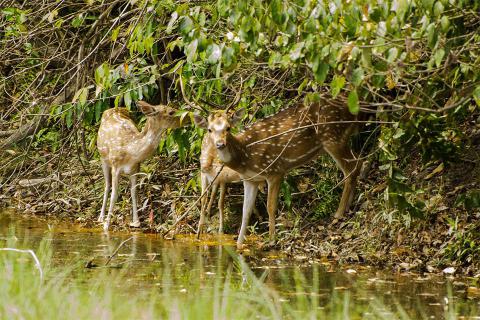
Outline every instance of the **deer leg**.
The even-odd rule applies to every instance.
[[[137,182],[136,184],[137,178],[136,174],[132,174],[130,177],[131,190],[132,206],[133,218],[131,224],[130,222],[130,226],[136,228],[140,227],[140,222],[138,217],[137,206],[137,195],[136,190]]]
[[[209,194],[209,190],[207,190],[208,184],[208,180],[206,175],[202,173],[201,174],[201,191],[203,196],[201,199],[201,204],[200,217],[198,226],[197,231],[197,239],[199,239],[202,232],[203,227],[205,220],[205,214],[207,202]]]
[[[105,187],[103,197],[103,201],[102,205],[101,212],[98,218],[98,222],[103,222],[105,215],[108,197],[110,191],[111,185],[111,169],[105,161],[102,161],[102,168],[104,176],[105,182]]]
[[[218,202],[219,216],[219,228],[218,233],[221,234],[223,233],[223,226],[224,210],[224,206],[226,190],[226,184],[222,182],[221,184],[220,182],[220,193]]]
[[[325,146],[325,150],[330,154],[344,174],[344,180],[345,178],[344,186],[340,203],[334,217],[338,219],[342,217],[344,213],[348,211],[351,204],[353,200],[355,189],[357,177],[359,173],[361,167],[361,163],[359,160],[355,160],[354,161],[355,157],[352,151],[346,145],[339,147],[338,146],[332,147]]]
[[[255,204],[255,200],[257,195],[258,189],[258,183],[253,182],[245,180],[244,183],[244,197],[242,217],[242,223],[239,235],[237,241],[237,249],[243,249],[243,243],[245,239],[246,230],[248,226],[249,218]]]
[[[114,208],[118,195],[118,183],[120,174],[120,170],[117,168],[112,168],[112,191],[110,201],[109,209],[107,217],[104,223],[104,231],[108,231],[108,230],[110,223],[111,218],[113,215]]]
[[[281,182],[281,178],[275,178],[268,181],[268,189],[267,208],[269,219],[269,238],[271,244],[275,241],[275,217],[278,206],[278,198]]]
[[[213,182],[213,183],[211,187],[212,190],[211,193],[207,208],[206,212],[209,217],[211,216],[211,209],[213,205],[214,200],[219,187],[219,186],[218,182]]]

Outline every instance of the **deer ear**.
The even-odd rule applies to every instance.
[[[238,110],[231,116],[231,124],[234,125],[235,125],[242,120],[245,115],[246,111],[246,109],[244,108],[242,108]]]
[[[199,127],[205,129],[208,127],[208,123],[205,117],[200,114],[196,113],[193,115],[195,124]]]
[[[137,101],[137,106],[139,107],[140,111],[146,115],[150,114],[155,112],[155,110],[154,106],[144,101]]]

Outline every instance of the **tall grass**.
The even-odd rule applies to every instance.
[[[133,270],[113,268],[84,269],[84,262],[80,261],[61,266],[55,265],[51,249],[47,241],[42,241],[35,250],[41,261],[44,277],[42,281],[30,256],[12,252],[0,252],[0,319],[410,319],[408,313],[396,305],[390,310],[378,300],[360,305],[354,305],[349,292],[338,291],[326,296],[319,287],[320,274],[317,269],[307,276],[299,271],[292,273],[286,281],[294,282],[292,290],[287,294],[266,284],[266,272],[259,276],[254,274],[241,257],[235,256],[236,262],[227,269],[219,270],[218,274],[207,276],[192,274],[179,275],[165,263],[161,271],[152,267],[150,279],[140,285],[131,280]],[[447,310],[444,314],[447,319],[456,319],[455,312]],[[7,246],[15,246],[11,241]]]

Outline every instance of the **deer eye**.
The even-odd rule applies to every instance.
[[[228,132],[232,131],[231,130],[231,128],[229,127],[225,130]]]
[[[175,114],[175,111],[173,110],[169,112],[169,115],[172,116]]]
[[[211,133],[213,131],[210,129],[208,129],[208,132]]]

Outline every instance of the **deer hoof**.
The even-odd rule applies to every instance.
[[[109,226],[109,222],[108,221],[104,223],[103,226],[103,230],[106,232],[108,232]]]
[[[140,221],[134,221],[133,223],[132,221],[129,225],[130,227],[135,228],[139,228],[140,226]]]
[[[103,222],[104,221],[104,217],[103,216],[99,216],[99,219],[98,217],[97,222]]]
[[[337,211],[334,216],[334,219],[338,219],[339,220],[343,218],[343,211]]]

